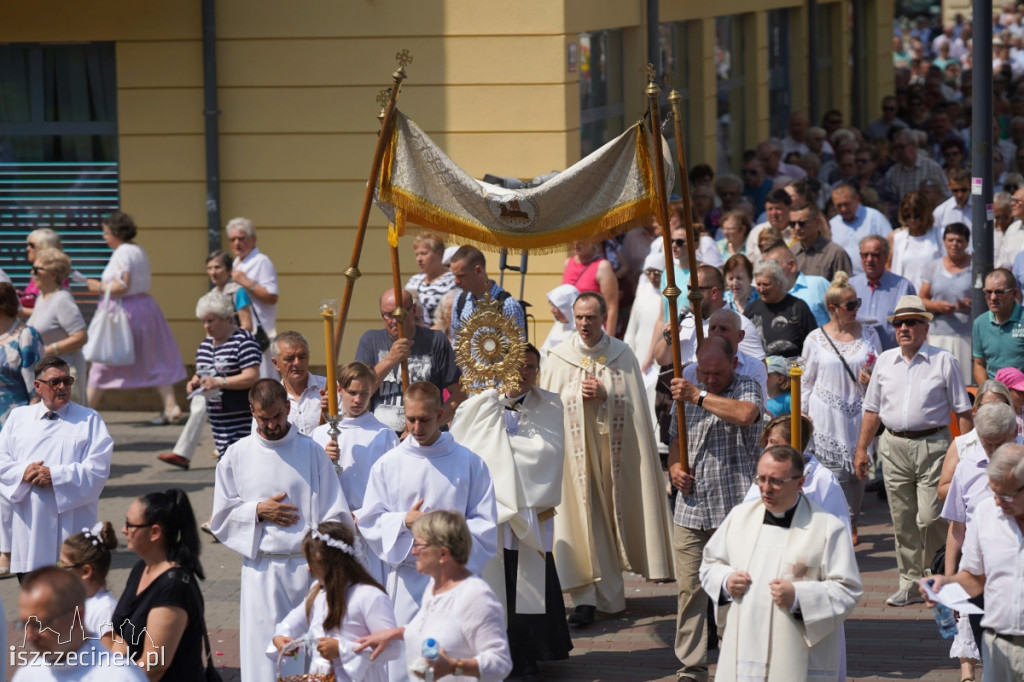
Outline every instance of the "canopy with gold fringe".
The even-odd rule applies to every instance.
[[[568,243],[598,235],[618,234],[639,225],[644,216],[658,212],[657,186],[654,175],[650,133],[640,121],[618,137],[537,188],[511,190],[474,179],[447,156],[411,119],[397,111],[390,139],[385,150],[379,178],[377,204],[390,219],[389,240],[395,247],[407,221],[470,240],[484,247],[537,252],[552,251]],[[669,188],[673,183],[673,167],[667,150],[665,168]]]

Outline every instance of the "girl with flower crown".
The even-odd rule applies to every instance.
[[[354,529],[346,524],[330,520],[307,532],[302,544],[302,549],[312,575],[317,581],[304,602],[295,608],[276,628],[272,644],[266,652],[276,660],[280,652],[291,653],[303,647],[310,658],[309,672],[320,680],[343,682],[387,682],[386,661],[395,658],[401,653],[397,642],[371,662],[369,650],[354,654],[357,638],[395,627],[395,619],[391,602],[384,590],[358,561],[354,547]]]
[[[106,580],[111,564],[111,551],[119,545],[113,525],[108,521],[98,523],[67,538],[61,547],[59,566],[76,573],[85,584],[87,597],[82,621],[88,638],[102,638],[103,643],[109,648],[112,642],[113,625],[112,619],[117,600],[106,587]]]

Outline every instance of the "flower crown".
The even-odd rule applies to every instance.
[[[311,536],[315,539],[323,542],[330,547],[337,549],[351,556],[356,557],[355,549],[347,543],[334,537],[320,532],[314,527],[311,531]]]
[[[90,528],[83,528],[81,532],[87,539],[91,539],[91,544],[94,546],[99,546],[101,541],[100,533],[102,532],[104,525],[102,522],[98,522]]]

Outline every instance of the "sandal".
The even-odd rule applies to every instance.
[[[156,417],[151,421],[151,425],[157,426],[180,423],[183,417],[183,413],[180,407],[176,406],[175,407],[174,411],[169,414],[165,411]]]

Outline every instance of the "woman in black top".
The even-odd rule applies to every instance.
[[[199,559],[200,548],[198,532],[192,508],[185,492],[179,489],[171,489],[165,492],[154,492],[138,498],[130,505],[123,530],[129,548],[142,558],[133,568],[113,616],[115,632],[114,650],[126,653],[146,672],[149,680],[200,680],[204,679],[203,640],[205,629],[203,602],[198,583],[204,576]]]

